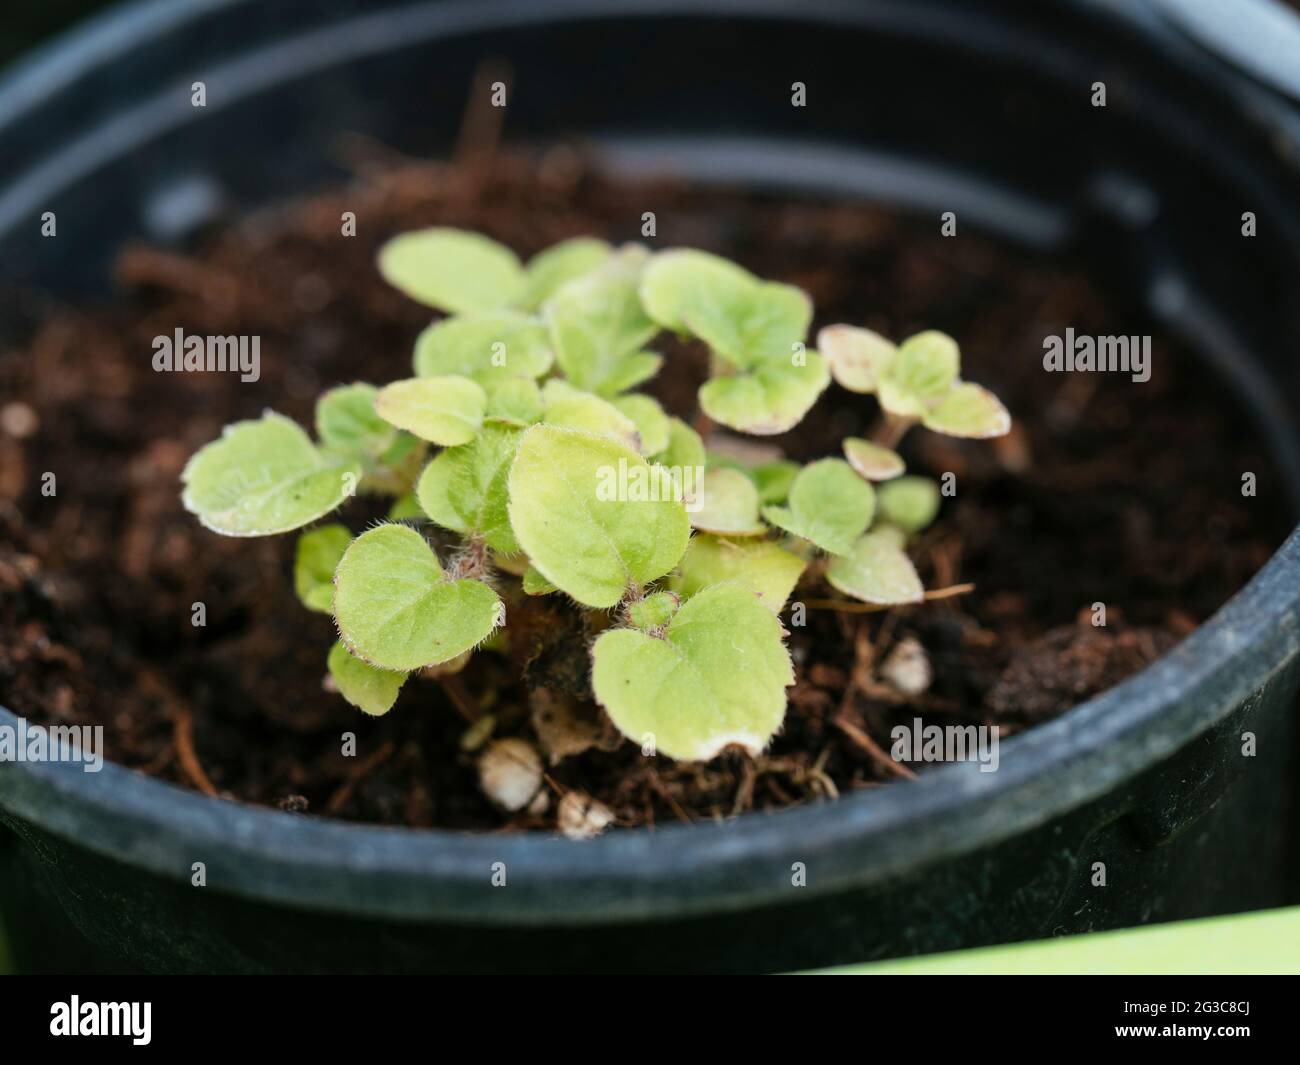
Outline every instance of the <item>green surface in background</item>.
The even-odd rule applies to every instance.
[[[1167,924],[1138,929],[1089,934],[1042,941],[821,970],[828,974],[904,975],[947,974],[997,975],[1112,974],[1300,974],[1300,907]]]

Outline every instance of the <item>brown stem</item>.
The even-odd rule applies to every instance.
[[[838,715],[832,719],[832,724],[842,732],[857,746],[871,758],[873,762],[890,774],[905,779],[916,779],[916,773],[907,766],[893,759],[871,738],[869,734],[842,715]]]
[[[872,441],[881,446],[892,450],[896,449],[909,428],[916,424],[917,418],[896,415],[886,412],[872,434]]]
[[[485,540],[481,536],[473,535],[466,542],[462,551],[455,560],[452,567],[452,579],[484,579],[488,574],[488,553]]]
[[[443,674],[434,677],[458,713],[470,724],[475,724],[481,716],[480,708],[470,694],[459,674]]]
[[[194,786],[205,795],[216,796],[218,792],[203,769],[196,752],[193,740],[193,718],[187,709],[181,708],[175,712],[173,720],[173,730],[174,742],[180,764],[186,776]]]
[[[885,611],[904,604],[879,604],[852,602],[832,599],[814,599],[805,601],[805,606],[811,609],[833,610],[846,613],[865,613]],[[974,583],[966,583],[925,591],[924,601],[936,601],[970,593],[976,589]]]

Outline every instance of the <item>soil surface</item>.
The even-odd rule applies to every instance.
[[[718,817],[830,798],[913,774],[887,755],[895,722],[994,724],[1006,735],[1054,716],[1138,670],[1204,620],[1264,563],[1289,530],[1277,473],[1248,421],[1194,359],[1068,266],[1033,259],[972,233],[941,239],[937,225],[866,206],[789,201],[667,182],[633,184],[603,177],[571,150],[557,149],[538,161],[499,158],[487,169],[388,161],[364,166],[354,186],[210,232],[188,252],[127,248],[115,269],[122,297],[109,310],[44,309],[22,340],[0,353],[0,703],[38,722],[103,724],[108,756],[146,773],[235,799],[360,821],[469,829],[582,829],[594,798],[623,826]],[[706,765],[679,765],[618,740],[585,696],[589,627],[562,601],[510,602],[511,654],[481,653],[455,678],[412,678],[388,716],[368,719],[327,689],[324,660],[334,635],[329,617],[304,611],[291,590],[294,536],[242,541],[210,534],[180,507],[178,476],[187,457],[231,421],[274,408],[308,425],[320,390],[357,379],[383,383],[409,374],[412,343],[430,313],[384,285],[372,265],[377,245],[401,230],[439,223],[483,231],[527,255],[572,234],[639,240],[643,211],[657,214],[655,246],[690,245],[716,251],[812,294],[818,321],[862,323],[894,338],[937,327],[962,341],[965,376],[993,388],[1015,415],[1013,434],[995,443],[962,443],[914,430],[902,450],[918,471],[957,473],[957,494],[914,553],[928,588],[973,581],[975,592],[906,609],[864,614],[830,608],[825,586],[800,587],[794,598],[814,605],[790,637],[798,676],[784,730],[762,758],[727,753]],[[1150,382],[1113,374],[1046,374],[1042,338],[1072,325],[1078,334],[1155,334]],[[152,339],[180,327],[190,334],[260,334],[263,372],[256,384],[218,373],[164,374],[151,370]],[[486,736],[523,739],[547,753],[542,796],[521,814],[499,813],[480,791],[477,758]],[[875,418],[874,401],[832,387],[805,423],[778,443],[800,460],[836,452],[842,436],[863,433]],[[662,343],[668,366],[650,390],[689,419],[706,361],[698,347]],[[342,515],[356,532],[383,510],[360,503]],[[934,680],[915,696],[916,646],[918,640]],[[340,236],[341,212],[357,212],[358,236]],[[1257,496],[1242,497],[1242,472],[1258,475]],[[342,755],[341,736],[356,733],[356,757]],[[1106,604],[1106,627],[1093,626],[1094,603]],[[192,625],[193,603],[205,603],[206,625]]]

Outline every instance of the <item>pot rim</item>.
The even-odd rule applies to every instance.
[[[172,880],[190,877],[191,862],[204,861],[211,888],[281,905],[402,920],[524,925],[580,925],[734,910],[875,883],[1033,829],[1111,791],[1164,759],[1215,724],[1300,654],[1300,532],[1298,527],[1252,580],[1175,649],[1119,685],[1049,722],[1006,740],[998,773],[980,774],[974,765],[952,764],[929,771],[914,783],[732,821],[620,831],[582,842],[537,834],[508,837],[344,823],[212,799],[111,763],[93,775],[72,764],[0,764],[0,811],[101,855]],[[249,0],[140,0],[105,14],[36,53],[0,83],[0,116],[17,114],[143,39]],[[725,9],[736,16],[848,18],[854,7],[837,0],[811,0],[795,14],[768,0],[730,0]],[[717,14],[717,9],[683,0],[637,0],[619,8],[617,15]],[[540,8],[546,18],[616,13],[586,0],[569,0]],[[808,868],[805,895],[789,890],[794,860]],[[504,863],[510,891],[488,891],[495,863]],[[18,718],[0,706],[0,725],[17,726]],[[1066,6],[1091,8],[1087,0],[1071,0]],[[495,4],[477,6],[491,20]]]

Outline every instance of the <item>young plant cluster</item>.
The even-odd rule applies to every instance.
[[[941,504],[936,483],[907,473],[896,442],[912,424],[957,437],[991,437],[1007,432],[1010,417],[992,393],[959,379],[959,346],[947,335],[927,331],[896,345],[865,329],[836,324],[819,332],[816,352],[805,346],[814,308],[797,287],[761,280],[722,258],[694,250],[651,251],[584,238],[564,241],[523,264],[511,250],[472,232],[435,228],[400,235],[381,248],[378,269],[393,286],[443,314],[414,343],[414,376],[378,387],[360,382],[328,390],[315,407],[316,439],[278,413],[235,424],[193,456],[183,472],[184,503],[209,529],[231,536],[273,535],[312,525],[298,539],[293,582],[305,607],[333,615],[339,636],[327,666],[342,697],[370,715],[388,712],[411,673],[455,670],[482,644],[509,639],[501,590],[516,580],[527,595],[563,595],[592,612],[614,611],[591,649],[594,697],[625,736],[679,760],[707,760],[729,744],[760,752],[782,724],[793,671],[779,614],[810,563],[842,595],[880,606],[920,602],[925,592],[907,553],[908,539],[932,522]],[[830,382],[877,398],[885,421],[875,440],[846,438],[842,455],[802,465],[783,460],[746,464],[710,452],[699,432],[636,389],[659,371],[663,359],[647,347],[663,330],[707,344],[714,369],[698,395],[706,420],[744,434],[775,435],[798,425]],[[357,493],[391,496],[390,519],[355,536],[344,524],[314,524]],[[417,527],[427,520],[459,539],[459,549],[441,560]]]

